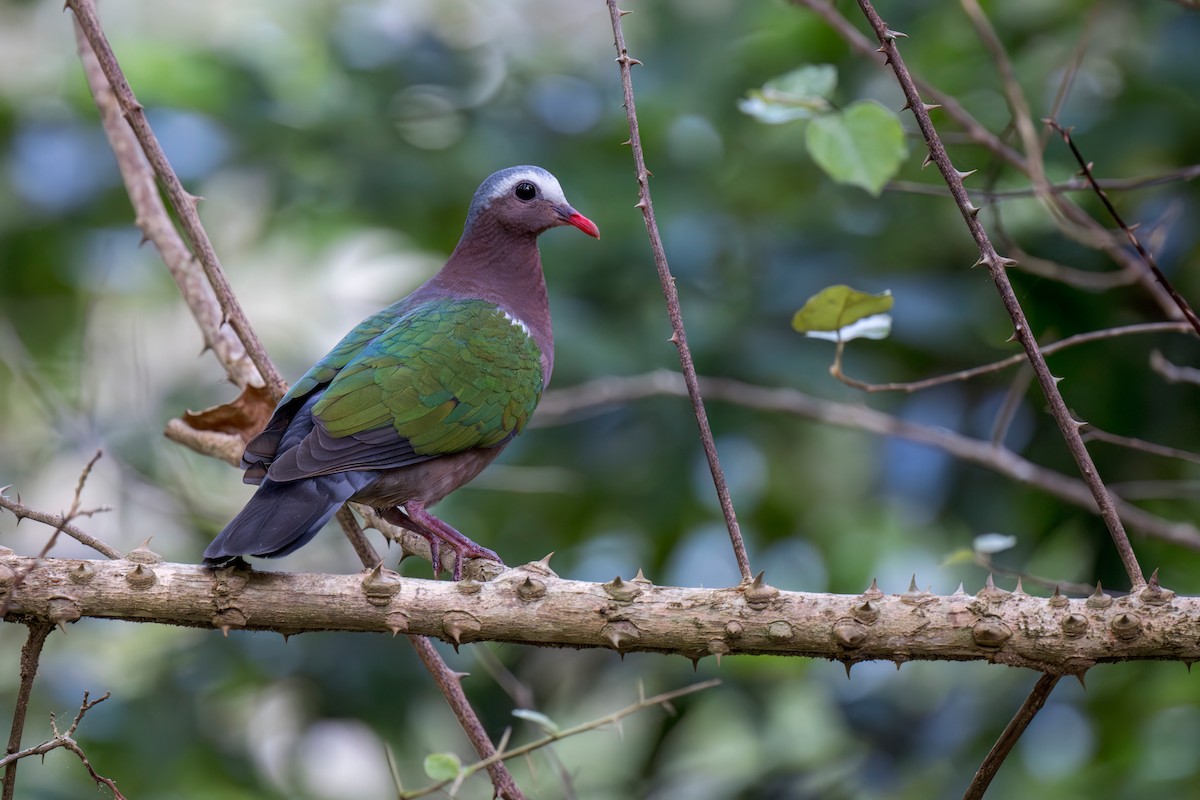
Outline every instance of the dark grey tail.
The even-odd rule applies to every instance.
[[[220,566],[240,556],[278,557],[288,554],[310,541],[348,499],[377,478],[377,474],[353,471],[283,482],[264,479],[252,498],[205,550],[204,563],[211,566]]]

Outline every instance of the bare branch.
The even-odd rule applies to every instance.
[[[947,383],[965,381],[1029,361],[1025,354],[1018,354],[991,363],[917,381],[875,384],[859,381],[840,372],[835,375],[841,381],[855,388],[871,393],[889,391],[900,391],[911,393]],[[1041,346],[1042,355],[1047,356],[1084,343],[1132,335],[1156,333],[1190,333],[1190,328],[1186,322],[1159,322],[1128,325],[1077,334],[1052,343]]]
[[[0,507],[7,509],[17,518],[18,525],[23,518],[31,518],[53,526],[54,530],[39,554],[38,559],[44,558],[53,548],[60,533],[67,532],[73,538],[111,558],[120,558],[118,552],[71,525],[72,520],[80,516],[90,516],[100,512],[108,511],[108,507],[86,510],[80,509],[82,492],[88,478],[95,464],[102,455],[102,451],[98,450],[83,468],[77,481],[71,506],[65,515],[57,517],[29,509],[19,502],[3,496],[3,491],[9,487],[0,488]],[[6,615],[12,589],[19,588],[28,572],[18,572],[13,579],[9,595],[0,598],[0,620]]]
[[[1165,446],[1139,439],[1111,433],[1098,428],[1089,423],[1083,430],[1082,435],[1086,441],[1099,441],[1159,456],[1184,460],[1194,463],[1200,463],[1200,454],[1176,448]]]
[[[17,770],[17,758],[13,757],[19,751],[33,685],[36,676],[41,653],[46,639],[55,626],[51,623],[46,621],[31,621],[28,625],[28,635],[21,652],[19,685],[5,758],[0,763],[6,766],[2,788],[0,788],[0,800],[13,800]],[[0,591],[4,592],[6,601],[10,595],[11,587],[0,585]]]
[[[1124,233],[1126,237],[1138,253],[1147,268],[1167,293],[1194,330],[1200,336],[1200,319],[1187,301],[1178,292],[1162,272],[1153,256],[1143,245],[1132,227],[1125,222],[1102,187],[1095,180],[1092,169],[1092,163],[1087,161],[1077,147],[1068,128],[1063,127],[1052,118],[1044,121],[1062,137],[1080,166],[1082,174],[1101,201],[1105,208]]]
[[[1006,727],[977,772],[964,795],[964,800],[981,800],[995,775],[1014,746],[1045,702],[1050,693],[1060,679],[1060,675],[1045,674],[1040,677],[1032,691],[1014,717]]]
[[[1200,176],[1200,165],[1190,165],[1150,176],[1122,179],[1096,179],[1097,184],[1107,191],[1125,191],[1193,180]],[[941,184],[906,181],[890,181],[885,190],[941,197],[951,196],[947,187]],[[1036,194],[1037,190],[1033,186],[1024,188],[999,190],[981,189],[969,190],[972,196],[985,202],[993,203],[1013,199],[1024,199]],[[1095,191],[1089,183],[1081,178],[1073,178],[1062,183],[1050,184],[1045,189],[1052,194]]]
[[[986,232],[977,219],[978,209],[971,204],[963,187],[961,174],[955,169],[930,119],[929,112],[908,72],[896,43],[896,39],[868,0],[859,0],[859,5],[879,40],[928,145],[931,159],[937,166],[952,193],[970,233],[980,251],[979,263],[986,266],[1014,326],[1014,335],[1024,348],[1055,420],[1086,484],[1094,497],[1134,589],[1144,586],[1145,580],[1117,510],[1079,433],[1080,423],[1072,417],[1057,387],[1057,382],[1048,367],[1006,273],[1009,260],[1001,257],[995,250]]]
[[[81,761],[96,784],[106,786],[113,794],[114,800],[126,800],[117,787],[114,781],[97,773],[81,748],[74,738],[74,734],[87,711],[110,697],[109,692],[94,701],[89,701],[89,693],[85,691],[82,703],[68,730],[64,734],[58,731],[54,715],[51,713],[51,724],[55,735],[50,739],[33,747],[10,753],[0,761],[0,766],[7,766],[7,776],[15,776],[16,763],[21,759],[36,755],[43,756],[57,748],[64,748],[75,754]],[[12,782],[6,782],[4,800],[9,799],[8,787]]]
[[[1151,352],[1149,363],[1151,369],[1160,375],[1169,383],[1185,383],[1200,385],[1200,369],[1175,365],[1163,356],[1161,352],[1156,350]]]
[[[632,66],[642,63],[629,55],[625,42],[621,20],[623,13],[617,6],[617,0],[606,0],[614,34],[630,136],[626,143],[632,147],[636,179],[639,189],[639,201],[636,205],[643,215],[655,263],[663,291],[673,333],[670,341],[677,346],[682,371],[698,426],[703,447],[743,581],[749,581],[753,574],[716,449],[687,340],[675,280],[670,271],[656,221],[648,182],[650,174],[646,166],[639,130],[631,74]]]
[[[121,553],[105,543],[93,537],[66,521],[63,517],[38,511],[0,494],[0,507],[10,511],[18,520],[29,519],[45,524],[59,530],[83,544],[112,559],[121,558]]]
[[[464,675],[451,670],[438,653],[428,638],[417,635],[409,635],[409,640],[451,706],[476,750],[482,760],[478,767],[487,769],[498,797],[504,800],[522,800],[523,794],[508,771],[501,762],[505,756],[498,753],[462,690],[461,679]],[[420,796],[436,790],[439,786],[412,796]]]

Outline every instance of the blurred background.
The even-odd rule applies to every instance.
[[[558,339],[554,387],[678,366],[637,202],[607,10],[593,2],[104,1],[100,14],[127,75],[185,186],[206,198],[200,211],[240,301],[285,377],[294,380],[358,321],[428,278],[455,245],[471,194],[485,175],[511,164],[536,163],[557,174],[570,201],[602,229],[600,242],[555,230],[541,239]],[[789,319],[809,295],[834,282],[896,295],[892,338],[849,346],[846,370],[865,381],[913,380],[1009,356],[1011,327],[955,208],[946,198],[886,190],[879,199],[826,178],[803,150],[804,122],[769,127],[737,110],[746,92],[804,63],[837,65],[836,105],[871,97],[896,110],[904,103],[891,75],[860,59],[815,15],[778,1],[631,0],[625,35],[643,66],[633,73],[656,206],[700,373],[801,390],[987,439],[1013,373],[910,395],[861,395],[827,376],[834,346],[792,333]],[[234,398],[153,248],[143,246],[78,63],[69,16],[54,2],[0,2],[0,485],[41,511],[66,510],[80,470],[97,448],[104,452],[82,496],[85,507],[112,506],[81,526],[124,552],[147,539],[166,559],[191,563],[251,493],[235,471],[164,440],[167,419]],[[679,702],[676,717],[653,709],[512,766],[531,798],[957,798],[1036,676],[982,663],[859,664],[848,682],[840,663],[738,656],[694,666],[684,658],[479,644],[445,651],[495,739],[510,724],[517,743],[539,735],[509,712],[529,702],[564,726],[602,716],[647,694],[720,675],[723,686]],[[49,737],[48,712],[71,716],[85,689],[114,696],[89,714],[78,736],[95,766],[132,798],[383,798],[394,796],[383,745],[393,748],[407,789],[424,784],[421,761],[430,752],[471,750],[409,647],[380,636],[231,634],[84,620],[48,641],[24,738],[28,746]],[[709,410],[753,564],[780,588],[827,592],[904,591],[911,576],[938,593],[981,587],[986,571],[956,556],[984,532],[1016,536],[1000,565],[1057,580],[1128,585],[1104,527],[1094,515],[926,448],[713,401]],[[600,581],[642,570],[659,585],[730,586],[738,577],[686,400],[656,397],[552,421],[526,432],[486,474],[442,504],[440,515],[515,565],[553,552],[561,576]],[[986,4],[1038,119],[1047,114],[1085,26],[1091,37],[1061,118],[1103,178],[1150,176],[1200,162],[1199,14],[1170,3],[1015,2]],[[1179,663],[1105,666],[1059,686],[1000,774],[988,797],[1200,797],[1200,690]],[[1197,386],[1168,384],[1146,367],[1151,349],[1193,366],[1200,358],[1194,339],[1159,334],[1085,345],[1050,360],[1074,414],[1108,431],[1200,450]],[[1010,120],[994,69],[957,4],[881,7],[913,71],[952,94],[996,133]],[[1115,195],[1184,296],[1200,301],[1197,185],[1176,181]],[[1088,292],[1013,270],[1018,295],[1041,339],[1164,317],[1140,287]],[[1093,444],[1101,474],[1165,518],[1197,520],[1197,464]],[[1092,272],[1114,269],[1106,257],[1066,240],[1036,200],[1004,200],[1002,228],[1029,253]],[[1027,458],[1073,475],[1075,469],[1035,387],[1025,394],[1004,443]],[[91,797],[86,771],[62,750],[21,768],[19,797]],[[1135,535],[1141,563],[1181,594],[1200,589],[1200,556]],[[333,530],[269,569],[355,572],[359,562]],[[968,187],[1025,188],[1027,180],[951,135],[955,166],[982,171]],[[0,625],[0,708],[10,709],[24,627]],[[50,530],[0,512],[0,544],[34,555]],[[938,183],[913,138],[899,180]],[[1066,181],[1076,168],[1057,139],[1046,151],[1051,180]],[[515,702],[494,675],[510,675],[526,692]],[[490,798],[490,784],[476,778],[460,796]],[[92,557],[64,539],[54,555]],[[402,571],[428,578],[429,565],[413,560]]]

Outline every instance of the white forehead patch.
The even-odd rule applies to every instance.
[[[495,199],[511,195],[516,186],[523,181],[528,181],[537,187],[539,197],[559,205],[568,205],[560,184],[554,176],[542,168],[530,165],[522,165],[501,170],[488,177],[477,190],[468,209],[467,222],[468,229],[479,213],[488,208]]]
[[[552,202],[563,204],[567,202],[560,184],[552,174],[543,170],[518,170],[507,175],[496,184],[488,199],[494,199],[510,194],[519,182],[528,181],[538,187],[539,195]]]

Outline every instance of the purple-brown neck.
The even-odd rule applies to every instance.
[[[532,336],[543,353],[543,380],[548,383],[554,360],[552,326],[546,286],[535,235],[511,230],[485,214],[471,221],[445,265],[423,288],[439,296],[482,299],[493,302],[527,325]]]

